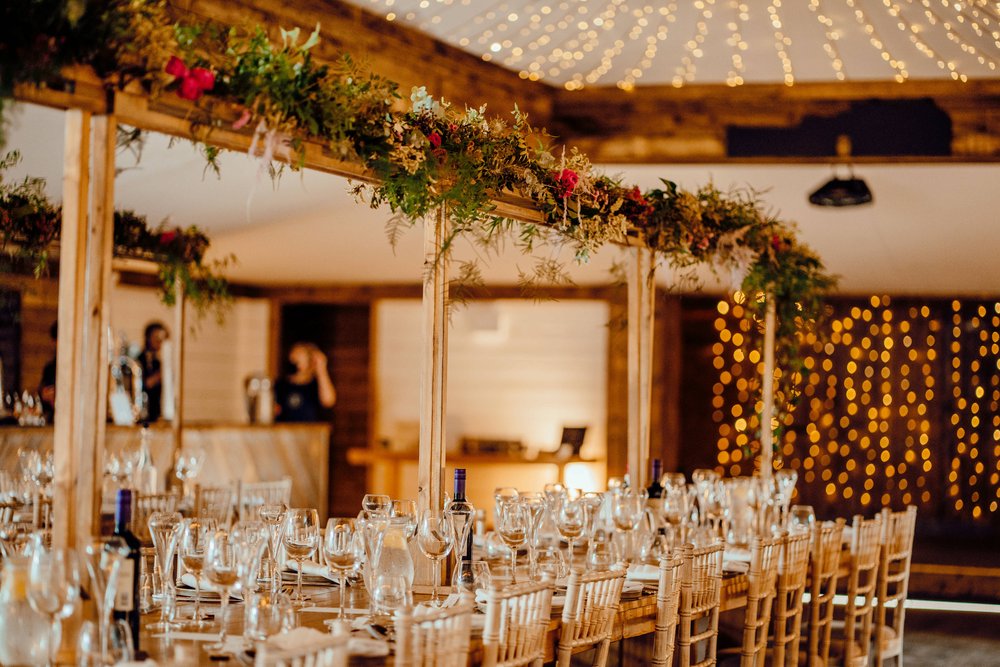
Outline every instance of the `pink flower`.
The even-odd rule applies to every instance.
[[[176,56],[171,56],[165,68],[166,73],[178,78],[181,78],[187,76],[188,70],[183,60]]]
[[[178,237],[178,232],[175,230],[170,230],[161,233],[159,239],[159,243],[162,245],[168,245],[174,241]]]
[[[442,138],[440,134],[436,131],[433,131],[427,136],[428,140],[432,147],[436,149],[441,147],[442,142]]]
[[[454,123],[450,123],[448,128],[450,132],[455,133],[458,129],[458,125]]]
[[[241,115],[237,120],[233,122],[232,127],[235,131],[241,129],[247,125],[251,119],[252,115],[248,109],[244,109],[243,113]]]
[[[564,169],[556,175],[556,183],[558,187],[557,195],[561,198],[566,198],[572,195],[579,180],[579,176],[575,171],[568,169]]]

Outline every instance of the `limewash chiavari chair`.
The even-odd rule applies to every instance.
[[[742,667],[759,667],[763,665],[767,644],[773,602],[775,597],[783,537],[763,538],[755,535],[751,544],[751,559],[747,578],[748,582],[747,601],[744,615],[743,640],[740,652],[740,663]]]
[[[874,654],[876,667],[881,667],[886,659],[896,658],[898,667],[902,666],[903,629],[916,518],[917,508],[911,505],[903,512],[891,512],[888,508],[882,511],[883,530],[879,562],[874,631]],[[889,604],[895,605],[891,608],[891,622],[887,623],[887,617],[890,613]]]
[[[395,612],[396,652],[394,664],[398,667],[466,667],[470,650],[471,618],[474,607],[474,595],[463,591],[459,604],[448,608],[427,611],[423,608],[414,609],[408,606]]]
[[[865,667],[869,664],[871,639],[873,631],[874,601],[877,585],[880,545],[882,534],[882,518],[881,514],[868,521],[856,515],[853,520],[850,553],[850,560],[846,587],[847,599],[844,609],[842,648],[839,656],[844,667]]]
[[[569,667],[574,650],[586,647],[595,647],[595,655],[592,663],[593,667],[603,667],[607,664],[611,633],[619,605],[626,574],[624,568],[604,572],[584,573],[576,571],[570,575],[567,588],[566,602],[563,610],[557,660],[558,667]]]
[[[657,603],[652,662],[652,667],[670,667],[673,659],[677,630],[681,583],[681,572],[683,560],[678,553],[671,558],[661,558],[659,565],[659,578],[657,590]]]
[[[176,491],[159,494],[138,494],[136,498],[136,505],[135,518],[132,523],[132,529],[137,538],[146,546],[152,545],[152,539],[148,525],[148,520],[153,513],[160,512],[177,512],[180,504],[180,493]]]
[[[286,476],[279,480],[273,481],[251,482],[243,482],[238,485],[238,498],[237,505],[240,520],[250,519],[254,520],[258,519],[257,509],[263,505],[280,503],[290,507],[292,484],[292,477]]]
[[[829,661],[835,595],[838,581],[840,561],[843,545],[844,519],[839,518],[834,522],[816,523],[813,532],[810,554],[810,597],[808,610],[809,616],[808,667],[824,667]]]
[[[787,536],[783,542],[778,572],[776,596],[774,606],[774,631],[772,649],[772,664],[776,667],[791,667],[798,664],[802,614],[803,606],[802,601],[807,579],[812,534],[807,531]]]
[[[349,655],[349,633],[339,630],[336,634],[323,634],[306,642],[304,646],[298,646],[290,648],[279,648],[262,641],[258,646],[254,662],[255,667],[347,667]]]
[[[483,667],[519,667],[527,665],[541,667],[545,649],[545,639],[550,618],[553,589],[551,580],[547,579],[540,583],[527,583],[509,587],[502,591],[494,585],[487,593],[487,604],[483,643]]]
[[[722,567],[724,543],[719,540],[709,546],[696,548],[689,544],[684,545],[682,549],[683,558],[678,625],[678,642],[676,650],[679,656],[679,667],[707,667],[716,663],[719,608],[721,599]],[[706,655],[699,660],[694,657],[702,649]],[[705,625],[705,629],[697,630],[699,624]]]
[[[221,486],[209,486],[195,485],[194,516],[206,517],[215,519],[220,528],[227,527],[231,524],[237,492],[233,484]]]

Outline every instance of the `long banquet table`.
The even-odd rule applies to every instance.
[[[213,660],[203,648],[205,641],[188,638],[167,638],[143,629],[140,640],[142,649],[160,665],[197,665],[216,666],[226,663]],[[641,597],[621,602],[612,633],[612,642],[653,634],[656,611],[655,582],[645,586]],[[723,579],[720,611],[727,611],[746,606],[747,575],[725,573]],[[334,586],[304,586],[304,591],[308,589],[312,604],[321,609],[335,608],[339,603],[339,589]],[[314,613],[307,608],[298,614],[300,625],[326,631],[325,621],[336,617],[336,612],[319,611]],[[555,660],[561,620],[555,611],[548,627],[545,661]],[[230,636],[243,635],[243,606],[237,603],[229,606],[227,629]],[[344,603],[350,609],[367,608],[368,602],[367,595],[362,585],[348,587],[349,598]],[[482,633],[473,630],[470,664],[479,664],[482,650]],[[392,665],[392,655],[387,658],[368,658],[352,657],[350,665]],[[143,626],[158,619],[158,610],[143,616]],[[192,605],[185,603],[179,607],[179,614],[190,616]],[[201,630],[205,640],[210,640],[209,633],[217,632],[217,626],[211,626],[206,630]],[[429,596],[415,594],[415,601],[421,601]],[[214,608],[203,603],[202,609]]]

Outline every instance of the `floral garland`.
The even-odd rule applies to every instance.
[[[389,205],[396,225],[411,225],[439,207],[447,207],[456,234],[466,234],[487,245],[516,228],[519,246],[529,251],[536,242],[570,243],[581,261],[602,244],[633,238],[655,250],[668,264],[681,267],[707,263],[718,271],[726,271],[747,295],[747,316],[760,318],[765,293],[777,300],[779,357],[793,365],[801,331],[822,314],[822,297],[835,284],[814,252],[796,240],[794,228],[767,214],[753,192],[724,193],[710,185],[692,193],[664,180],[664,187],[645,192],[597,173],[585,156],[574,150],[554,151],[515,107],[510,121],[487,117],[484,109],[457,109],[415,88],[406,106],[395,83],[366,71],[347,56],[333,64],[314,61],[311,50],[320,40],[318,28],[306,38],[296,30],[282,30],[278,41],[271,40],[263,27],[246,30],[192,21],[189,15],[172,16],[165,0],[106,0],[97,4],[76,0],[15,0],[0,10],[0,94],[21,82],[42,82],[56,77],[64,64],[88,64],[112,86],[139,80],[153,97],[173,93],[197,105],[193,121],[210,138],[211,127],[250,128],[254,136],[253,153],[262,153],[265,163],[278,156],[301,166],[304,140],[320,141],[339,158],[355,161],[375,174],[378,183],[355,189],[373,206]],[[544,216],[545,227],[499,220],[494,214],[493,195],[509,190],[529,197]],[[205,149],[211,165],[218,150]]]
[[[165,305],[174,306],[176,295],[175,286],[181,282],[187,299],[200,315],[214,309],[220,318],[231,301],[227,280],[221,274],[232,258],[208,262],[203,258],[210,244],[207,236],[195,227],[171,228],[163,224],[156,228],[150,228],[145,218],[127,209],[114,212],[114,254],[119,257],[149,260],[157,264],[161,300]],[[14,150],[0,159],[0,264],[29,265],[37,278],[46,273],[51,249],[58,239],[61,223],[61,209],[46,198],[44,178],[29,177],[12,184],[4,183],[3,173],[20,162],[20,155]]]

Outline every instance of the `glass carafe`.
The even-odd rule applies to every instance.
[[[35,665],[46,664],[48,657],[50,626],[46,618],[31,607],[27,595],[30,566],[30,558],[23,556],[12,556],[4,559],[2,579],[0,586],[0,664],[7,666]]]
[[[407,540],[407,522],[405,518],[390,518],[383,520],[384,529],[377,542],[375,552],[375,574],[382,576],[401,576],[405,578],[408,590],[412,590],[414,574],[414,566]]]

